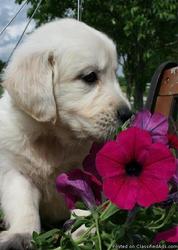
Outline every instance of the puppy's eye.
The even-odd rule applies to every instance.
[[[96,82],[98,79],[97,74],[94,72],[89,73],[88,75],[82,76],[82,80],[83,80],[87,83],[91,84]]]

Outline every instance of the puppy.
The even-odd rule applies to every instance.
[[[55,185],[56,176],[75,167],[80,167],[83,160],[90,148],[93,141],[99,141],[105,139],[120,123],[130,117],[130,105],[122,93],[116,78],[117,60],[115,45],[107,36],[81,22],[70,19],[62,19],[44,25],[31,34],[21,46],[16,50],[10,63],[5,71],[3,85],[6,90],[0,101],[0,191],[1,207],[4,213],[7,230],[0,233],[0,249],[29,249],[32,231],[40,232],[40,218],[47,223],[54,223],[69,216],[69,212],[66,207],[62,197],[56,192]]]

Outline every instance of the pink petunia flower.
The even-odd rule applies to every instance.
[[[163,240],[170,243],[178,243],[178,226],[174,226],[174,227],[168,230],[161,232],[157,234],[154,240],[154,243],[157,243]]]
[[[85,203],[88,208],[91,208],[101,203],[101,193],[102,185],[100,181],[93,175],[91,173],[84,171],[80,169],[74,169],[67,173],[63,173],[57,177],[56,181],[56,185],[58,192],[63,193],[65,198],[66,202],[68,208],[71,209],[75,208],[75,203],[80,200],[81,200]]]
[[[168,141],[167,135],[168,131],[168,119],[163,115],[159,113],[157,113],[151,114],[149,111],[145,110],[146,111],[138,112],[135,117],[135,118],[131,124],[132,127],[136,127],[141,128],[149,132],[151,135],[153,142],[160,142],[167,145]]]
[[[130,210],[137,204],[144,207],[148,207],[154,203],[160,202],[166,200],[168,195],[168,182],[175,172],[176,168],[175,158],[167,147],[160,143],[153,143],[150,135],[147,131],[134,127],[132,127],[122,132],[117,136],[116,141],[111,141],[105,144],[105,146],[98,152],[96,160],[96,167],[103,180],[103,190],[105,195],[116,205],[121,208]]]

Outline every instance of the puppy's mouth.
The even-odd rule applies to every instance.
[[[101,117],[100,118],[98,121],[96,121],[94,128],[95,133],[94,138],[95,136],[95,140],[104,141],[115,138],[118,132],[119,128],[121,128],[123,125],[127,127],[129,123],[132,113],[130,110],[129,113],[121,115],[117,113],[117,115],[108,115]]]
[[[98,142],[103,142],[112,138],[113,138],[113,135],[115,135],[118,128],[119,124],[117,119],[110,121],[105,119],[103,120],[98,121],[94,122],[91,122],[87,124],[81,124],[75,127],[68,124],[66,124],[65,128],[69,127],[68,128],[69,131],[74,140],[85,140],[93,142],[93,141]]]
[[[74,140],[87,140],[91,141],[102,142],[111,139],[113,139],[116,134],[118,130],[118,128],[122,126],[125,120],[116,114],[116,112],[111,112],[105,113],[103,112],[91,118],[79,116],[74,116],[68,113],[67,116],[63,116],[63,120],[61,119],[60,123],[60,127],[63,123],[63,126],[67,132],[67,134],[72,136]]]
[[[119,125],[117,120],[113,120],[112,122],[102,122],[104,121],[97,122],[95,126],[94,127],[94,132],[95,130],[94,137],[95,135],[95,140],[104,141],[112,138],[114,133],[116,133],[116,131]]]

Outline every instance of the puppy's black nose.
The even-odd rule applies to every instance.
[[[131,117],[133,113],[131,111],[128,106],[122,106],[118,109],[117,113],[118,119],[122,122],[124,123],[125,122]]]

